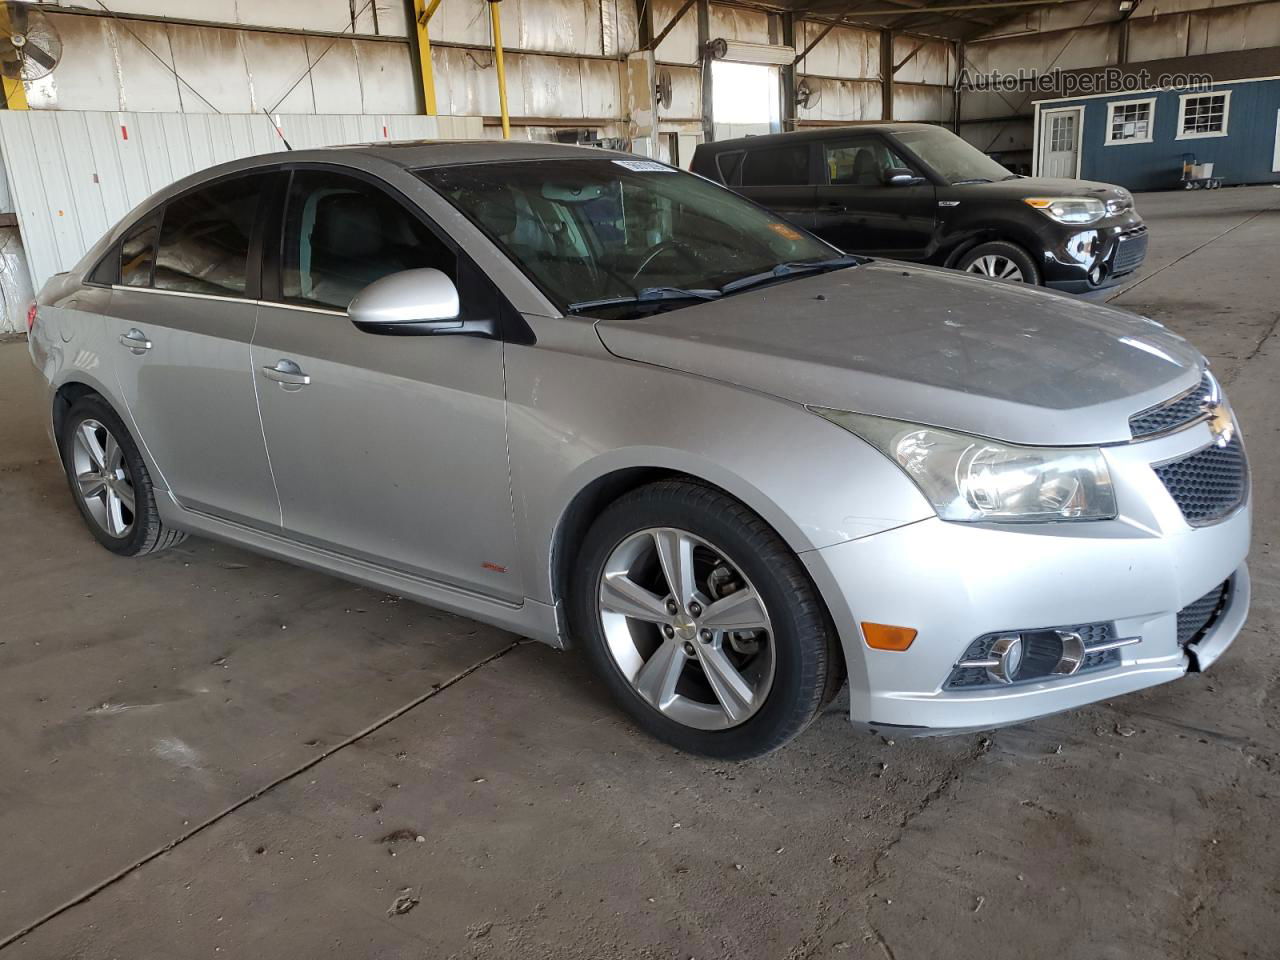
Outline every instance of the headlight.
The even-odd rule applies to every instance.
[[[1037,209],[1055,221],[1066,224],[1087,224],[1095,222],[1103,217],[1106,209],[1102,201],[1094,198],[1050,197],[1027,197],[1023,202]]]
[[[894,420],[822,408],[811,407],[814,412],[872,444],[901,467],[926,496],[942,519],[952,521],[994,521],[1023,522],[1110,519],[1117,515],[1114,494],[1106,462],[1097,448],[1060,448],[1016,446],[956,432]]]

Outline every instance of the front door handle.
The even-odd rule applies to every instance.
[[[280,359],[276,364],[262,368],[264,374],[267,378],[280,384],[284,390],[296,390],[310,383],[310,377],[304,373],[294,361],[286,359]]]
[[[128,332],[119,336],[119,342],[136,355],[141,355],[152,348],[152,343],[143,332],[136,328],[131,328]]]

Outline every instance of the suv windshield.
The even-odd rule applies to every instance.
[[[730,293],[746,286],[720,290],[734,281],[770,273],[777,278],[805,273],[804,264],[848,266],[835,249],[724,188],[656,162],[637,159],[583,159],[484,163],[422,170],[417,174],[487,233],[560,309],[594,310],[621,302],[643,302],[646,309],[659,309]]]
[[[910,150],[951,184],[970,182],[993,182],[1015,177],[1010,171],[955,134],[938,127],[924,127],[895,132],[896,139]]]

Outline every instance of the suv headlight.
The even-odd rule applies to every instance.
[[[1114,493],[1106,462],[1098,448],[1061,448],[1016,446],[940,428],[812,406],[810,410],[872,444],[901,467],[932,504],[941,519],[952,521],[985,521],[1026,522],[1111,519],[1117,515]]]
[[[1049,197],[1026,197],[1023,201],[1057,222],[1065,224],[1088,224],[1096,222],[1105,215],[1106,208],[1102,201],[1095,198]]]

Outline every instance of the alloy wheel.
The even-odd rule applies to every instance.
[[[130,534],[135,522],[135,491],[123,449],[109,429],[98,420],[85,419],[77,427],[73,436],[71,455],[75,487],[91,519],[112,538],[123,539]]]
[[[682,529],[663,527],[642,530],[627,537],[612,550],[602,572],[598,592],[599,612],[607,647],[614,664],[639,696],[663,715],[686,726],[706,730],[726,729],[744,723],[762,708],[772,687],[775,667],[774,632],[762,598],[740,569],[712,544]]]
[[[989,254],[978,258],[966,268],[966,272],[973,273],[992,278],[1013,282],[1024,282],[1025,278],[1019,266],[1012,260],[1006,257],[995,254]]]

